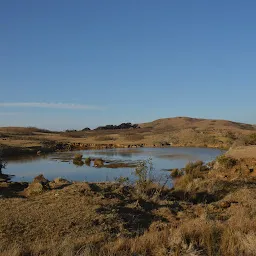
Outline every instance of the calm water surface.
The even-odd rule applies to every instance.
[[[37,156],[20,159],[9,159],[5,173],[15,175],[12,180],[17,181],[30,181],[37,175],[42,173],[47,179],[53,179],[57,177],[61,177],[75,181],[88,181],[93,182],[110,181],[121,176],[128,177],[133,180],[134,178],[133,172],[135,168],[118,168],[112,169],[103,167],[99,168],[84,165],[80,167],[76,166],[72,163],[72,159],[77,152],[63,152],[55,153],[45,156]],[[223,151],[218,149],[198,148],[137,148],[133,149],[115,149],[79,151],[80,154],[83,154],[83,157],[100,158],[107,161],[119,161],[127,163],[131,163],[137,162],[151,158],[154,166],[154,174],[159,177],[163,177],[169,174],[165,169],[176,168],[182,168],[189,162],[199,160],[206,162],[212,161],[219,155],[223,153]]]

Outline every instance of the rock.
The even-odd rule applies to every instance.
[[[43,193],[45,191],[49,190],[49,186],[41,183],[42,182],[34,182],[32,183],[24,190],[25,194],[29,196],[32,195],[37,195]]]
[[[104,161],[101,159],[95,159],[94,162],[94,166],[99,167],[103,166],[104,165]]]
[[[77,154],[74,156],[73,163],[74,164],[78,166],[83,166],[84,162],[82,160],[83,155],[81,154]]]
[[[49,183],[49,187],[52,189],[59,189],[69,185],[73,183],[63,178],[59,177],[57,178],[56,178],[52,181]]]
[[[74,160],[78,161],[82,161],[82,159],[83,155],[81,154],[77,154],[74,156]]]
[[[50,188],[49,184],[49,180],[47,180],[41,173],[40,175],[36,176],[33,181],[24,191],[25,194],[29,196],[31,195],[35,195],[43,193],[45,191],[49,190]]]
[[[39,174],[41,175],[36,176],[33,181],[33,183],[37,183],[48,184],[49,182],[50,181],[46,179],[43,175],[44,174]]]
[[[59,177],[58,177],[54,179],[53,182],[59,184],[70,184],[71,182],[63,178]]]

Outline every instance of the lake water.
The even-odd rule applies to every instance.
[[[154,176],[161,177],[163,178],[170,173],[165,170],[173,168],[182,168],[189,162],[199,160],[206,162],[211,161],[224,152],[218,149],[200,148],[170,148],[138,148],[93,150],[66,152],[57,152],[49,155],[28,157],[21,159],[9,159],[7,167],[4,172],[9,174],[16,175],[11,179],[14,181],[31,181],[37,174],[43,174],[48,179],[53,179],[57,177],[60,177],[75,181],[88,181],[92,182],[111,181],[121,176],[128,177],[132,180],[134,180],[134,168],[104,168],[106,167],[99,168],[93,167],[93,163],[89,166],[85,165],[81,166],[74,165],[72,160],[75,154],[78,153],[83,154],[83,157],[100,158],[109,162],[136,163],[151,158],[154,166]]]

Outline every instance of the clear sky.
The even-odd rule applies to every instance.
[[[235,120],[250,123],[256,123],[256,0],[250,0],[158,0],[53,0],[36,1],[32,0],[1,0],[0,8],[0,126],[34,126],[55,129],[93,127],[106,124],[117,124],[123,122],[143,122],[165,117],[184,116]]]

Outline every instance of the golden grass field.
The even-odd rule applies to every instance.
[[[142,143],[146,146],[161,146],[167,143],[177,146],[194,146],[231,147],[226,153],[207,165],[199,161],[188,164],[183,170],[174,170],[169,173],[173,178],[174,188],[167,188],[150,179],[145,179],[143,172],[137,171],[137,181],[134,185],[124,180],[103,183],[71,182],[61,179],[49,181],[42,177],[36,177],[32,183],[6,181],[4,174],[0,182],[0,256],[7,256],[149,256],[232,256],[237,255],[256,256],[256,159],[255,126],[226,121],[183,118],[162,119],[151,123],[141,124],[139,129],[114,131],[62,132],[51,132],[33,128],[0,128],[2,147],[19,148],[41,147],[45,141],[64,142],[68,143],[117,144],[129,145]],[[149,172],[148,166],[142,170]],[[8,173],[8,168],[1,170]]]
[[[60,179],[48,181],[41,177],[37,177],[32,184],[15,182],[0,182],[0,255],[6,256],[31,255],[95,256],[134,255],[153,256],[200,255],[223,255],[227,256],[240,255],[252,256],[256,254],[256,158],[231,158],[228,153],[211,164],[209,168],[200,162],[187,165],[185,174],[174,179],[174,188],[170,189],[160,186],[152,181],[140,179],[134,186],[121,181],[104,183],[70,182]]]

